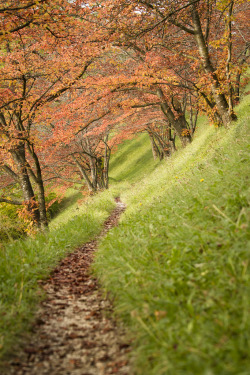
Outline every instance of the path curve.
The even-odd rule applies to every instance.
[[[18,357],[11,361],[6,369],[6,375],[106,375],[110,374],[131,375],[128,360],[129,345],[125,339],[125,334],[121,327],[117,327],[115,320],[111,317],[112,307],[110,301],[104,298],[98,286],[97,280],[90,274],[89,269],[91,263],[99,241],[113,226],[117,225],[121,214],[125,209],[125,205],[116,197],[116,207],[105,222],[101,234],[94,240],[79,248],[62,260],[52,273],[49,279],[40,283],[47,294],[47,298],[42,304],[35,324],[33,328],[34,334],[29,338],[30,342],[26,344],[23,351]]]

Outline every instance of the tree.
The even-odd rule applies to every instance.
[[[147,36],[151,38],[156,36],[163,41],[164,47],[170,51],[171,61],[175,65],[175,58],[178,57],[179,63],[183,69],[183,61],[191,62],[192,66],[199,75],[199,81],[193,81],[193,89],[200,90],[200,85],[206,86],[205,90],[202,89],[200,97],[204,99],[210,112],[217,121],[226,126],[237,117],[233,110],[234,97],[236,91],[233,87],[235,71],[245,62],[234,59],[234,42],[239,38],[240,30],[235,27],[233,20],[235,9],[239,14],[239,9],[246,6],[246,2],[226,0],[217,1],[213,0],[165,1],[157,1],[151,2],[144,0],[126,2],[117,0],[118,1],[103,1],[97,6],[102,7],[103,14],[110,22],[106,25],[103,21],[103,27],[107,29],[112,40],[118,40],[120,45],[138,45]]]
[[[46,22],[49,13],[50,24],[44,24],[40,18],[38,24],[32,21],[32,28],[27,26],[15,31],[12,27],[11,32],[6,33],[1,45],[1,82],[0,105],[1,157],[0,163],[2,171],[8,174],[20,187],[23,193],[23,201],[33,218],[33,222],[42,227],[47,227],[46,208],[41,164],[39,158],[39,149],[43,136],[46,114],[52,104],[75,86],[79,81],[85,77],[95,57],[100,54],[99,46],[91,44],[91,32],[86,32],[83,22],[74,17],[74,8],[66,1],[55,1],[50,8],[46,7],[45,18]],[[5,11],[4,15],[7,24],[11,24],[10,20],[17,18],[15,13],[13,17],[12,11]],[[8,200],[9,203],[17,204],[14,200]],[[3,196],[0,201],[7,202]]]
[[[32,25],[40,25],[44,22],[49,20],[51,16],[47,12],[51,8],[48,0],[38,0],[34,1],[30,0],[23,0],[20,5],[20,1],[10,1],[0,0],[0,26],[1,24],[0,38],[3,42],[7,34],[15,33],[18,31],[31,26]]]
[[[95,192],[99,189],[108,189],[109,178],[108,177],[110,156],[112,147],[109,143],[109,139],[110,127],[107,122],[103,123],[99,120],[97,123],[89,124],[83,129],[72,135],[66,142],[62,142],[56,133],[49,140],[51,152],[50,158],[47,158],[46,171],[45,170],[46,179],[50,180],[55,179],[60,185],[60,181],[65,181],[73,185],[77,184],[84,185],[83,180],[91,193]]]
[[[44,181],[60,178],[75,181],[76,171],[86,182],[91,191],[108,186],[108,167],[111,147],[136,132],[147,131],[151,140],[153,153],[160,158],[168,156],[175,148],[175,134],[185,146],[191,140],[196,127],[198,111],[205,111],[215,123],[226,126],[235,119],[234,104],[239,98],[241,75],[247,62],[249,45],[247,41],[248,31],[244,25],[247,2],[240,0],[166,0],[162,1],[130,0],[75,1],[59,0],[25,0],[21,2],[12,0],[0,3],[0,63],[1,69],[0,110],[0,165],[2,186],[17,184],[21,187],[23,199],[10,198],[2,194],[0,202],[25,205],[36,224],[41,227],[47,227]],[[57,161],[57,169],[51,172],[51,150]],[[186,118],[189,112],[189,124]]]

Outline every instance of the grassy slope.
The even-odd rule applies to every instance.
[[[138,374],[156,375],[171,374],[192,374],[217,375],[230,374],[245,375],[249,374],[248,348],[249,320],[247,316],[249,310],[248,287],[249,276],[247,269],[249,254],[249,142],[247,120],[247,107],[250,100],[245,99],[239,108],[240,120],[230,131],[202,127],[192,145],[174,155],[170,160],[163,162],[150,174],[147,170],[147,163],[134,164],[134,171],[129,172],[134,159],[124,160],[120,157],[121,166],[114,161],[113,178],[117,180],[124,178],[130,179],[133,172],[133,184],[132,188],[127,184],[121,184],[117,186],[121,193],[122,200],[126,202],[128,207],[118,227],[111,230],[103,241],[95,261],[95,269],[106,288],[116,296],[116,309],[119,315],[123,317],[136,338],[135,346]],[[127,156],[128,149],[132,145],[125,145],[119,154]],[[136,167],[141,168],[137,179]]]
[[[244,120],[240,120],[236,128],[227,133],[223,130],[215,131],[209,127],[202,127],[193,144],[178,153],[168,161],[153,162],[148,137],[144,134],[132,141],[128,141],[120,148],[111,161],[111,189],[92,198],[83,204],[77,202],[78,197],[72,194],[65,203],[71,205],[52,220],[50,233],[36,238],[11,243],[1,249],[0,276],[0,349],[6,354],[20,332],[29,326],[40,297],[37,280],[47,276],[58,260],[77,246],[87,241],[97,233],[114,205],[113,197],[120,194],[128,207],[118,228],[112,230],[105,240],[96,258],[95,269],[107,288],[116,295],[116,308],[138,338],[136,345],[138,366],[144,374],[232,374],[246,374],[244,354],[246,350],[245,326],[247,322],[245,313],[247,301],[245,296],[246,268],[245,256],[246,238],[247,200],[246,184],[247,174],[245,132]],[[245,114],[243,101],[241,112]],[[233,140],[237,133],[237,143]]]

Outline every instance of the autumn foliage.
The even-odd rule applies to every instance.
[[[242,77],[247,65],[249,45],[248,41],[247,17],[249,10],[248,2],[240,0],[147,1],[129,1],[119,0],[95,1],[33,0],[17,1],[0,1],[0,59],[1,75],[0,98],[0,202],[22,205],[35,225],[43,228],[47,226],[46,202],[45,197],[46,186],[52,187],[73,184],[86,185],[91,192],[108,187],[108,173],[111,150],[118,144],[135,133],[146,131],[150,138],[154,157],[166,158],[176,149],[175,140],[178,136],[183,146],[191,141],[195,130],[198,112],[204,112],[215,125],[228,127],[238,117],[233,108],[240,98],[241,86],[245,84]]]

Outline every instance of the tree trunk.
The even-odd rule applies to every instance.
[[[91,182],[93,187],[93,191],[96,191],[97,189],[98,182],[97,171],[97,162],[96,158],[92,156],[91,148],[89,142],[88,138],[86,138],[85,141],[85,145],[88,157],[90,168]]]
[[[152,152],[154,160],[155,160],[159,157],[160,159],[159,151],[155,142],[154,138],[152,134],[148,129],[147,132],[149,136],[151,144]]]
[[[92,184],[85,170],[84,169],[84,168],[79,162],[74,155],[71,155],[82,176],[86,183],[90,192],[95,192],[96,190]]]
[[[176,117],[171,108],[168,104],[166,100],[165,96],[161,88],[157,88],[157,95],[161,100],[162,101],[161,108],[162,111],[167,118],[168,120],[171,125],[175,130],[180,139],[183,146],[186,146],[187,143],[191,142],[191,136],[188,128],[188,124],[185,118],[185,114],[179,114],[177,118]]]
[[[110,148],[109,148],[107,143],[108,141],[108,136],[110,135],[106,135],[105,139],[104,140],[105,145],[104,162],[103,173],[104,181],[104,185],[105,189],[108,189],[109,187],[109,164],[111,152]]]
[[[194,3],[192,14],[193,23],[195,30],[195,37],[198,47],[199,53],[202,59],[202,64],[205,72],[210,75],[212,79],[211,86],[213,97],[224,126],[228,126],[231,122],[236,119],[236,116],[232,113],[229,112],[229,106],[226,99],[225,94],[221,93],[222,89],[219,81],[214,69],[208,52],[208,48],[205,41],[201,26],[199,15]]]
[[[228,97],[229,113],[233,115],[233,90],[231,82],[231,75],[230,66],[232,58],[232,15],[233,11],[234,1],[231,1],[229,8],[228,15],[228,54],[226,68],[227,81],[228,89]]]
[[[240,85],[241,75],[241,71],[238,71],[236,77],[236,81],[234,90],[235,98],[235,102],[238,103],[240,98]],[[249,56],[248,54],[249,50],[250,43],[246,43],[246,46],[243,55],[243,57],[240,62],[241,67],[247,60]]]
[[[169,141],[168,140],[166,141],[161,138],[161,136],[156,133],[154,135],[155,142],[157,145],[159,152],[160,156],[160,160],[161,160],[165,157],[169,157],[171,153]]]
[[[21,187],[23,194],[24,202],[26,206],[29,213],[30,213],[32,221],[36,226],[40,227],[40,214],[32,185],[30,179],[25,162],[25,148],[24,144],[20,144],[16,149],[11,152],[13,158],[16,164],[18,169],[19,183]]]
[[[34,150],[33,148],[31,154],[35,163],[36,171],[36,177],[35,182],[37,187],[38,203],[38,207],[40,215],[40,225],[42,229],[44,229],[48,228],[47,212],[46,208],[45,193],[42,175],[40,164],[39,160]]]
[[[199,111],[197,107],[197,102],[196,100],[195,107],[193,110],[193,105],[191,97],[191,94],[189,98],[190,109],[190,113],[189,117],[190,123],[190,130],[193,136],[194,133],[196,129],[197,124],[198,116]]]
[[[91,175],[92,185],[95,192],[97,189],[98,181],[97,170],[96,159],[90,156],[89,157],[90,171]]]

